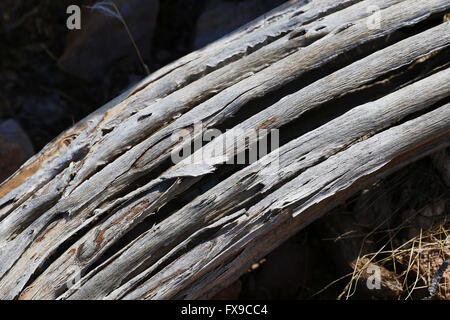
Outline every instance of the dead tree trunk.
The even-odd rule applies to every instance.
[[[450,146],[450,71],[449,67],[450,23],[445,17],[450,7],[450,0],[315,0],[289,2],[222,39],[165,67],[59,136],[0,186],[0,298],[5,299],[165,299],[208,298],[241,275],[250,264],[268,253],[296,232],[372,182],[434,151]],[[225,163],[250,148],[249,144],[221,147],[233,134],[231,127],[249,136],[256,129],[279,129],[280,146],[250,165],[233,165]],[[210,160],[173,162],[171,155],[191,147],[203,135],[194,128],[200,121],[205,129],[219,129],[223,134],[200,148],[194,155],[215,155]],[[172,135],[182,130],[190,135],[182,141],[174,140]],[[262,133],[253,142],[269,138]],[[380,11],[373,14],[369,9],[375,5]]]

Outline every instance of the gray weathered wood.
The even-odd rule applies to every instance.
[[[399,29],[416,25],[437,13],[442,13],[450,8],[450,0],[386,0],[344,1],[317,0],[307,3],[291,2],[211,45],[187,56],[155,73],[57,138],[0,187],[0,297],[4,299],[105,298],[193,298],[208,297],[241,274],[252,260],[263,255],[339,201],[359,190],[374,177],[380,177],[431,151],[448,145],[450,106],[433,107],[449,96],[450,69],[443,65],[428,76],[410,80],[406,86],[375,101],[358,106],[314,130],[292,140],[259,161],[233,174],[166,217],[159,217],[160,209],[192,189],[198,181],[214,172],[225,172],[228,165],[223,162],[235,152],[229,148],[219,157],[208,162],[190,163],[188,159],[176,164],[171,163],[171,154],[192,143],[197,136],[182,142],[172,141],[172,134],[182,129],[192,131],[195,123],[201,121],[206,128],[216,128],[243,111],[248,104],[275,92],[366,44],[393,36]],[[255,128],[272,129],[280,128],[341,97],[362,89],[418,61],[442,52],[450,45],[450,22],[445,22],[382,48],[368,49],[368,56],[354,62],[350,56],[346,66],[316,81],[238,121],[234,128],[249,132]],[[152,215],[161,220],[129,244],[123,245],[102,263],[103,256],[145,219]],[[367,26],[368,7],[375,4],[381,9],[381,27],[373,29]],[[197,154],[212,154],[221,141],[233,133],[225,133],[200,149]],[[81,288],[68,290],[67,283],[73,276],[73,270],[81,271]],[[274,171],[271,165],[277,158],[280,170]],[[405,117],[415,118],[404,122]]]

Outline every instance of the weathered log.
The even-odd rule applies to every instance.
[[[296,232],[368,184],[433,151],[450,145],[450,123],[448,49],[450,42],[450,22],[442,22],[442,17],[450,7],[450,0],[364,0],[290,2],[228,36],[158,71],[54,140],[0,187],[0,297],[4,299],[102,299],[208,298],[241,275],[252,262],[266,254]],[[205,132],[194,131],[198,121],[206,128],[239,129],[250,137],[255,129],[281,129],[283,145],[254,163],[239,168],[226,163],[236,155],[243,154],[252,146],[228,146],[212,158],[192,163],[191,158],[173,164],[171,156],[191,146]],[[230,130],[203,146],[194,155],[212,155],[234,133]],[[368,8],[373,5],[380,7],[380,28],[368,28]],[[172,135],[182,129],[193,134],[188,140],[174,141]],[[371,98],[351,103],[360,91],[371,94]],[[416,65],[430,61],[431,70],[415,71]],[[210,184],[212,188],[195,193],[198,185]],[[373,88],[389,82],[379,95]],[[315,111],[319,121],[308,123]],[[73,277],[80,280],[75,286],[69,286]],[[177,202],[182,195],[188,199]]]

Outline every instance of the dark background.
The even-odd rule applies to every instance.
[[[145,72],[130,39],[120,21],[97,10],[85,8],[101,1],[49,0],[1,0],[0,8],[0,121],[12,118],[18,122],[29,136],[36,152],[65,129],[118,95],[124,90],[144,77]],[[280,4],[282,0],[115,0],[150,71],[154,71],[184,55],[213,41]],[[80,31],[69,31],[66,26],[67,15],[66,10],[70,4],[78,4],[82,10]]]
[[[53,0],[0,0],[0,183],[16,170],[30,157],[63,131],[145,77],[146,72],[121,21],[98,10],[88,9],[98,1]],[[411,165],[337,207],[333,213],[307,227],[276,250],[250,268],[247,273],[216,297],[227,299],[336,299],[344,290],[350,278],[334,281],[347,274],[350,257],[341,254],[367,240],[368,246],[388,241],[392,242],[392,249],[414,236],[416,231],[432,223],[432,217],[424,217],[423,212],[448,206],[449,192],[439,177],[429,157]],[[280,0],[115,0],[148,69],[152,72],[185,55],[208,44],[284,2]],[[81,7],[81,31],[69,31],[66,26],[67,7],[74,3]],[[414,298],[426,297],[426,287],[422,286]],[[353,298],[372,298],[371,293],[359,292]],[[367,237],[381,223],[383,231]],[[405,216],[412,219],[411,225],[404,226]],[[353,232],[348,239],[340,236],[348,231]],[[393,237],[392,230],[400,230]],[[320,291],[330,283],[334,284]]]

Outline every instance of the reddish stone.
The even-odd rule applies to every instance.
[[[29,158],[34,154],[33,147],[27,135],[16,121],[12,120],[8,120],[0,123],[0,183],[7,179],[12,174]]]

